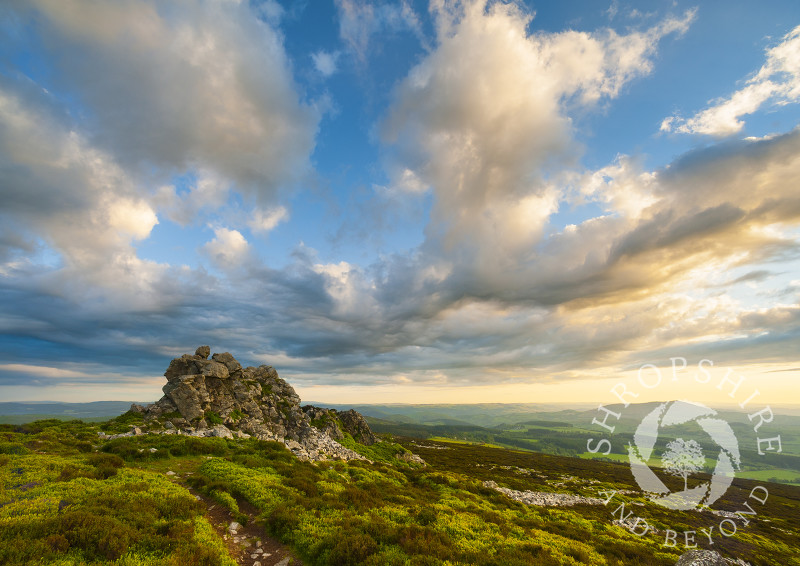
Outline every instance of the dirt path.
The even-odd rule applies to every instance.
[[[302,566],[302,562],[288,547],[269,535],[264,528],[256,523],[257,511],[252,505],[245,501],[238,501],[240,511],[248,516],[248,526],[240,526],[236,531],[231,531],[230,527],[234,520],[228,510],[198,492],[187,485],[182,484],[206,506],[206,516],[218,534],[222,537],[226,544],[230,555],[242,566]]]

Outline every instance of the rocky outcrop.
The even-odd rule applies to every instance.
[[[248,435],[260,439],[284,442],[299,458],[314,460],[336,459],[367,459],[335,441],[344,439],[343,431],[362,444],[372,444],[377,441],[361,415],[354,411],[339,413],[333,410],[314,407],[300,408],[300,399],[292,387],[278,376],[277,371],[272,366],[244,367],[229,353],[216,353],[210,356],[210,346],[200,346],[193,355],[187,354],[172,360],[165,373],[164,397],[154,404],[146,407],[135,405],[130,409],[144,414],[146,423],[164,427],[164,434],[187,434],[198,436],[242,437]]]
[[[344,433],[348,433],[355,440],[361,444],[371,446],[378,441],[370,429],[366,421],[361,414],[352,409],[342,412],[331,409],[317,407],[309,405],[301,408],[309,417],[313,426],[325,432],[337,441],[344,439]]]

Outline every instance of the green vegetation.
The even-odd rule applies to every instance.
[[[344,438],[339,442],[344,446],[375,462],[380,462],[389,463],[400,466],[403,462],[398,461],[398,456],[411,452],[400,445],[392,442],[380,442],[370,446],[366,446],[356,442],[349,433],[344,433]]]
[[[83,454],[66,443],[49,454],[14,454],[0,459],[0,563],[9,565],[26,564],[53,564],[66,565],[114,563],[127,566],[142,565],[206,565],[232,566],[236,563],[228,556],[224,546],[202,514],[203,508],[186,489],[169,481],[165,476],[147,470],[127,468],[120,456],[104,453]],[[60,424],[43,427],[39,433],[1,432],[6,443],[25,447],[50,445],[54,436],[82,435],[86,428],[82,423]]]
[[[620,500],[643,514],[655,529],[698,529],[719,524],[719,517],[706,513],[688,515],[654,506],[637,493],[628,466],[470,444],[408,439],[363,446],[347,436],[342,443],[374,461],[308,463],[297,460],[282,443],[245,439],[198,438],[175,435],[144,435],[102,441],[96,432],[135,422],[135,415],[126,414],[103,426],[81,422],[42,421],[20,426],[0,425],[0,563],[11,565],[69,564],[168,565],[233,565],[222,540],[204,515],[205,509],[186,488],[194,488],[230,512],[243,525],[254,510],[255,521],[294,550],[308,566],[371,565],[595,565],[600,566],[673,565],[683,549],[663,547],[660,536],[639,537],[613,522],[613,506],[585,505],[565,508],[525,506],[482,484],[486,479],[515,490],[556,491],[594,497],[606,489],[626,493]],[[758,565],[766,557],[780,556],[786,566],[800,565],[795,523],[800,502],[800,488],[769,483],[769,504],[758,508],[759,517],[732,539],[715,539],[715,549]],[[738,479],[718,508],[736,512],[756,482]],[[398,461],[409,449],[429,462],[425,468]]]
[[[224,421],[220,415],[213,411],[209,410],[205,412],[204,417],[207,423],[211,425],[218,425],[223,424]]]

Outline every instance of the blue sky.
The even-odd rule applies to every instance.
[[[735,368],[760,388],[766,400],[798,403],[800,163],[800,6],[795,2],[648,2],[324,1],[314,2],[33,0],[0,6],[0,286],[0,398],[8,400],[155,400],[169,359],[206,343],[249,364],[270,363],[308,400],[346,402],[594,401],[612,379],[646,363],[666,364],[673,355]]]

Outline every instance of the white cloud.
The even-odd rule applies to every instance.
[[[317,70],[323,77],[329,77],[336,73],[338,69],[337,66],[337,61],[339,56],[338,52],[329,53],[329,52],[322,50],[312,54],[312,59]]]
[[[686,121],[675,116],[666,118],[661,125],[661,131],[672,131],[719,136],[728,136],[740,132],[746,123],[741,118],[755,112],[768,102],[779,105],[797,102],[800,97],[800,25],[783,37],[781,43],[767,50],[766,62],[757,73],[748,80],[743,88],[733,93],[730,97],[718,99],[709,107]]]
[[[158,189],[153,199],[154,204],[172,221],[182,226],[186,226],[199,220],[201,212],[220,209],[227,202],[231,188],[230,182],[213,171],[201,168],[194,183],[187,192],[179,194],[174,186],[170,185],[163,186]]]
[[[155,211],[133,178],[108,154],[94,147],[80,135],[66,129],[45,108],[36,97],[23,97],[12,92],[0,90],[0,169],[3,173],[0,183],[4,204],[0,217],[23,232],[43,241],[61,256],[62,266],[38,283],[61,295],[84,298],[96,293],[103,297],[129,296],[126,306],[131,306],[146,302],[157,303],[153,287],[167,267],[139,259],[131,243],[147,238],[158,221]]]
[[[0,371],[16,373],[21,373],[36,377],[50,378],[55,379],[65,379],[84,378],[90,376],[86,372],[46,366],[42,366],[23,364],[0,364]]]
[[[340,36],[358,60],[362,62],[366,61],[372,36],[382,33],[405,30],[411,31],[424,43],[419,19],[408,1],[404,0],[394,3],[384,1],[376,2],[365,0],[335,0],[339,16]]]
[[[281,222],[287,221],[289,217],[289,212],[284,206],[277,207],[265,210],[259,209],[255,210],[251,218],[247,224],[254,233],[267,232],[271,231]]]
[[[214,229],[215,237],[202,247],[202,251],[212,262],[216,267],[223,270],[241,267],[253,257],[249,243],[239,231],[222,227]]]
[[[476,1],[437,3],[431,5],[437,23],[438,47],[409,73],[396,92],[395,100],[382,127],[382,139],[393,148],[391,168],[396,186],[431,187],[436,199],[428,232],[429,241],[439,239],[435,246],[447,254],[463,252],[488,272],[495,271],[538,242],[549,215],[558,209],[559,188],[546,181],[547,173],[571,163],[578,153],[572,138],[568,108],[575,104],[589,105],[617,96],[625,83],[650,71],[657,42],[666,34],[683,32],[695,16],[691,11],[679,19],[669,18],[647,30],[622,36],[608,29],[597,33],[573,32],[528,34],[532,15],[515,3]]]
[[[36,0],[25,8],[36,12],[31,18],[40,26],[44,46],[58,63],[54,80],[88,107],[92,115],[91,140],[114,154],[122,166],[163,167],[168,170],[189,171],[199,166],[235,185],[235,189],[263,205],[272,202],[278,189],[294,183],[308,168],[319,118],[316,109],[300,101],[279,32],[252,13],[249,3],[188,1],[170,4],[148,0],[97,4],[87,0]]]

